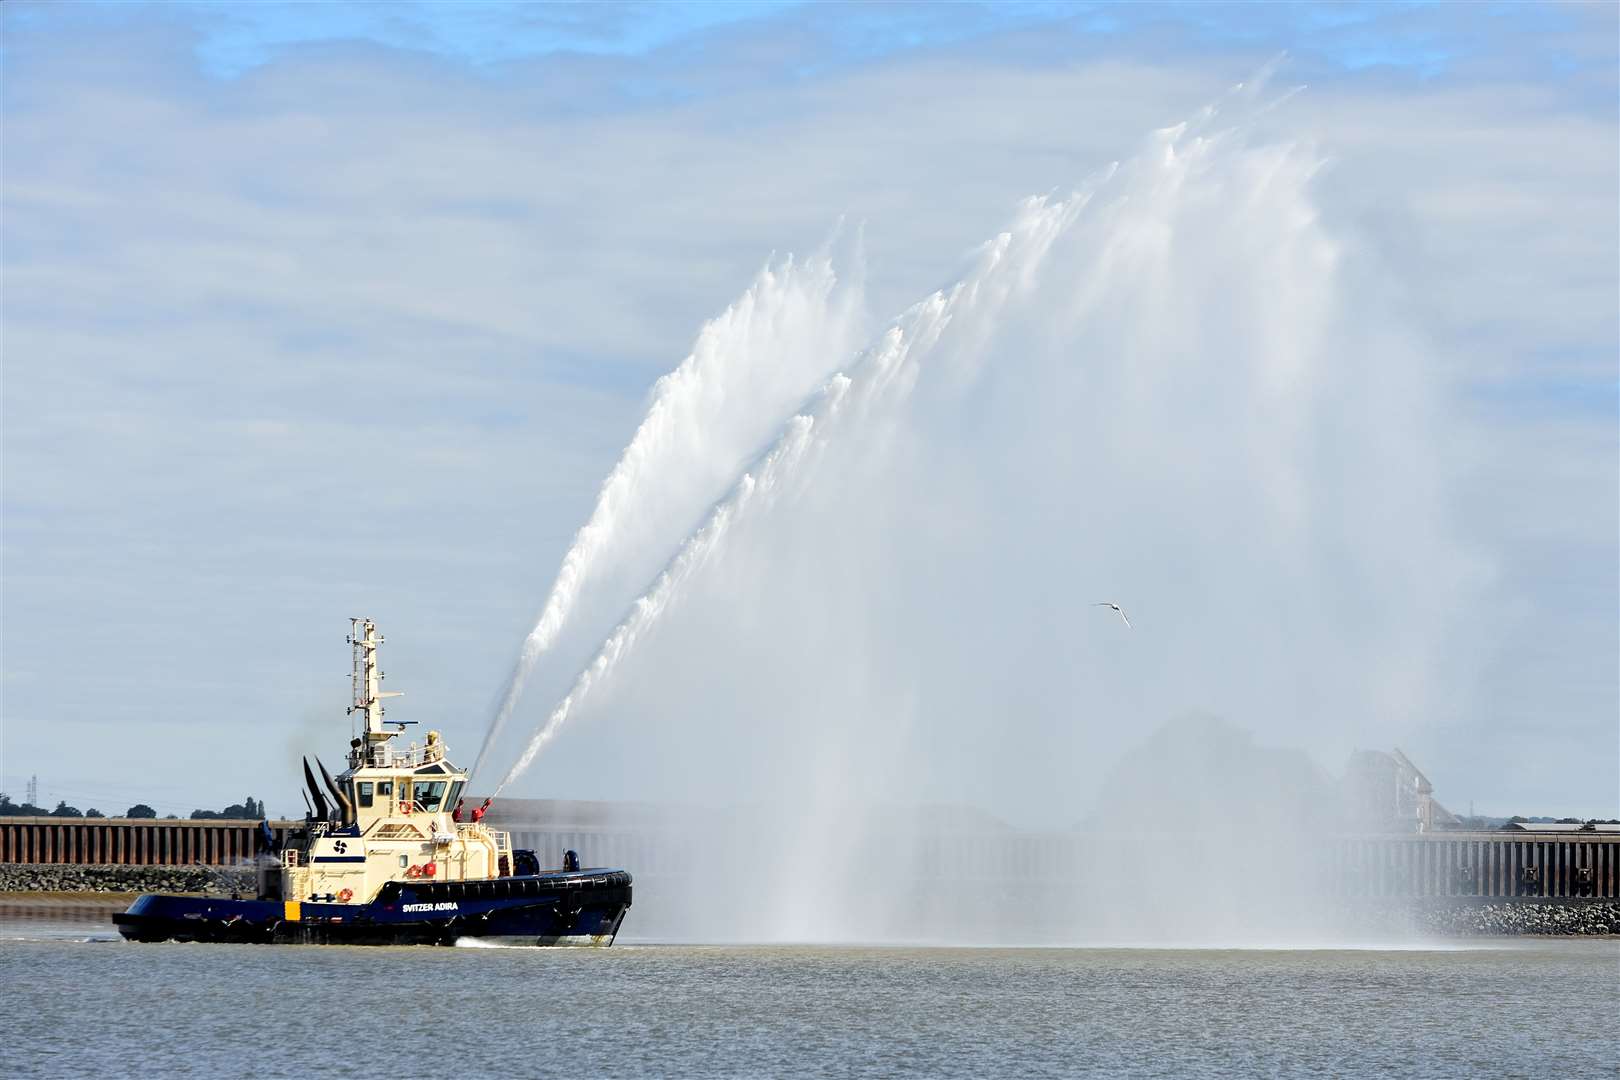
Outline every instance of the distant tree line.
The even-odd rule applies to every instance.
[[[0,793],[0,816],[41,816],[94,819],[108,817],[103,812],[93,807],[83,812],[61,800],[51,811],[28,802],[16,803],[6,793]],[[260,819],[266,817],[264,802],[249,797],[241,803],[231,804],[220,810],[195,809],[189,816],[192,820]],[[134,819],[155,819],[160,816],[153,807],[142,802],[129,807],[122,817]],[[177,815],[167,815],[166,820],[178,820]]]
[[[190,818],[194,820],[243,819],[257,819],[265,817],[264,804],[249,796],[241,803],[228,805],[222,811],[213,811],[198,809],[191,813]]]

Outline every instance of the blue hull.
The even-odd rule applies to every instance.
[[[138,898],[127,911],[113,918],[125,939],[148,942],[171,941],[342,944],[453,944],[462,937],[532,945],[611,945],[631,902],[631,875],[618,869],[529,874],[474,882],[389,882],[369,904],[304,903],[148,894]]]

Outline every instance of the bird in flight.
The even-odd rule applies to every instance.
[[[1119,604],[1111,602],[1097,602],[1090,606],[1102,606],[1107,607],[1120,615],[1127,628],[1132,628],[1132,623]]]

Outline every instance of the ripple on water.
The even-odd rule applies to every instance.
[[[824,1072],[842,1075],[1196,1077],[1255,1075],[1374,1077],[1506,1074],[1612,1077],[1620,1042],[1613,1023],[1620,941],[1513,941],[1461,948],[1288,950],[1008,949],[629,946],[606,950],[371,948],[113,944],[94,947],[68,940],[6,941],[0,948],[7,985],[28,988],[31,1022],[13,1026],[0,1066],[8,1077],[208,1076],[250,1072],[256,1079],[309,1076],[312,1062],[363,1063],[365,1073],[419,1071],[424,1053],[463,1075],[590,1076],[754,1076]]]

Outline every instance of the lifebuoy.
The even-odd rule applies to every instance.
[[[420,877],[422,873],[421,867],[412,864],[406,871],[406,877],[413,879]]]
[[[402,801],[400,804],[400,812],[408,816],[411,812],[411,803],[408,801]]]
[[[338,899],[340,902],[347,903],[352,899],[353,893],[351,889],[345,888],[338,893]]]
[[[433,877],[436,875],[436,863],[430,862],[423,865],[422,870],[424,876]]]

